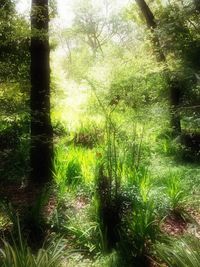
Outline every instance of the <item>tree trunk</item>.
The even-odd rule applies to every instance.
[[[153,14],[149,7],[144,0],[136,0],[136,2],[138,5],[140,9],[142,14],[144,17],[146,21],[147,26],[150,30],[152,34],[151,39],[153,46],[153,48],[155,52],[157,59],[160,62],[166,62],[166,59],[164,54],[161,48],[160,42],[158,37],[156,33],[155,34],[155,30],[157,26],[154,15]]]
[[[48,31],[49,16],[48,13],[48,0],[32,0],[31,21],[31,97],[30,101],[31,113],[31,146],[30,153],[31,175],[31,181],[41,184],[50,181],[52,177],[52,167],[53,145],[53,134],[50,116],[50,66],[49,59],[50,53]]]
[[[181,134],[181,130],[180,115],[178,110],[180,102],[181,88],[179,82],[176,78],[171,79],[171,77],[167,74],[166,78],[168,82],[169,86],[169,97],[170,105],[171,127],[174,135],[176,136]],[[150,30],[153,36],[152,37],[152,42],[157,58],[158,61],[164,63],[166,67],[168,73],[169,73],[169,69],[168,67],[166,58],[162,50],[160,43],[160,41],[155,31],[157,27],[157,26],[154,15],[145,1],[146,0],[135,0],[139,7],[144,18],[145,18],[147,26]]]

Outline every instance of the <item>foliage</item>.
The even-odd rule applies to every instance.
[[[27,80],[29,76],[28,75],[29,54],[28,49],[28,38],[29,32],[27,22],[21,17],[17,15],[13,2],[9,0],[10,1],[3,1],[0,6],[0,22],[1,40],[0,45],[1,49],[0,58],[1,65],[0,72],[0,81],[7,82],[8,78],[11,82],[12,80],[17,81]]]
[[[165,182],[165,193],[169,200],[169,203],[171,210],[175,212],[183,208],[185,201],[186,203],[187,197],[187,188],[184,184],[182,180],[182,175],[180,172],[176,172],[174,173],[170,173],[168,177],[166,177]]]
[[[4,231],[4,229],[8,229],[13,226],[12,225],[13,222],[12,222],[10,217],[8,213],[7,205],[5,205],[4,201],[1,200],[0,213],[0,231]]]
[[[10,243],[5,240],[3,240],[2,249],[1,247],[0,254],[0,263],[2,267],[11,267],[9,266],[18,267],[28,267],[26,266],[35,267],[44,267],[61,266],[62,259],[64,248],[65,247],[62,240],[53,240],[51,244],[46,248],[44,247],[38,250],[39,251],[35,254],[34,254],[23,239],[22,234],[19,223],[19,220],[18,223],[18,240],[12,240],[12,243]]]
[[[25,19],[17,14],[14,2],[9,0],[10,1],[2,1],[0,5],[0,30],[1,34],[0,47],[0,82],[1,86],[0,97],[0,118],[1,122],[0,133],[1,152],[0,156],[1,160],[1,174],[3,178],[13,179],[14,178],[21,180],[28,171],[28,156],[29,142],[27,136],[29,132],[28,117],[27,113],[28,109],[28,104],[27,100],[29,85],[29,43],[28,39],[29,33],[28,23]],[[3,169],[8,169],[8,173],[3,173]]]
[[[73,236],[74,242],[75,247],[88,253],[93,254],[97,253],[102,250],[102,243],[100,230],[98,224],[94,221],[85,220],[83,216],[79,217],[81,215],[79,214],[79,215],[74,217],[73,219],[71,218],[68,222],[67,230],[69,234]]]
[[[15,179],[21,181],[25,180],[25,178],[29,170],[29,140],[28,136],[29,130],[29,120],[26,113],[18,118],[13,119],[12,117],[7,117],[2,120],[1,128],[0,129],[1,151],[0,155],[1,161],[0,167],[1,165],[0,171],[2,179],[13,180]],[[7,169],[7,172],[5,173],[4,169]]]
[[[62,144],[57,147],[55,155],[54,162],[54,178],[59,188],[61,195],[64,193],[68,186],[72,188],[87,182],[88,186],[94,179],[95,163],[96,162],[95,157],[95,151],[79,148],[72,146],[67,149]]]
[[[27,244],[32,248],[36,248],[41,247],[46,237],[48,221],[46,217],[45,208],[49,200],[51,194],[53,194],[52,186],[48,186],[41,189],[33,188],[34,199],[33,203],[22,203],[22,210],[16,212],[16,208],[15,203],[13,205],[7,201],[2,202],[2,210],[4,214],[5,223],[7,219],[5,230],[12,230],[12,235],[14,239],[18,239],[19,235],[19,231],[23,231],[23,235],[26,240]],[[21,187],[22,191],[27,185],[22,183]],[[20,229],[18,228],[20,223]]]
[[[199,239],[191,236],[185,236],[187,237],[180,238],[177,240],[170,240],[166,243],[157,243],[155,248],[158,255],[169,267],[189,267],[187,266],[195,267],[199,266],[199,262],[200,260],[199,256],[200,244]]]
[[[104,136],[103,138],[104,133],[103,130],[95,121],[91,120],[90,121],[88,117],[88,121],[82,121],[81,120],[80,125],[76,130],[73,138],[74,144],[74,145],[79,146],[79,145],[83,147],[90,148],[100,145],[103,141]]]
[[[92,200],[90,203],[88,196],[79,194],[80,192],[77,193],[72,191],[67,191],[64,196],[60,197],[57,206],[52,215],[49,219],[49,223],[54,230],[67,236],[69,245],[74,247],[75,251],[82,252],[93,255],[93,256],[99,253],[103,249],[102,234],[101,234],[97,218],[96,207],[95,202]],[[86,193],[86,191],[83,192]]]
[[[144,251],[148,249],[148,242],[151,241],[151,242],[155,241],[158,230],[155,213],[155,209],[154,205],[152,201],[150,201],[144,205],[140,207],[136,207],[135,210],[131,216],[131,218],[129,222],[129,227],[131,234],[133,237],[133,245],[135,253],[140,256],[146,254],[144,253],[148,253],[148,251]]]
[[[31,239],[9,242],[4,240],[1,249],[0,266],[23,266],[22,260],[31,266],[57,266],[62,256],[62,242],[53,242],[52,246],[32,252],[27,243],[35,241],[37,246],[48,232],[62,233],[67,239],[66,247],[72,248],[73,252],[66,260],[67,266],[148,266],[151,255],[171,266],[197,266],[199,245],[197,240],[189,237],[170,240],[164,239],[158,225],[171,215],[176,219],[180,215],[185,219],[185,209],[194,214],[199,211],[199,167],[194,161],[199,159],[199,101],[200,97],[199,82],[199,51],[200,47],[199,22],[199,8],[196,0],[146,1],[155,16],[156,27],[154,33],[166,60],[157,63],[152,46],[153,29],[147,30],[138,7],[131,2],[124,11],[119,8],[119,1],[106,1],[94,4],[93,0],[74,1],[72,25],[64,26],[61,35],[57,24],[54,0],[51,3],[54,31],[50,31],[51,38],[57,45],[52,53],[51,64],[53,83],[53,92],[51,96],[55,151],[53,174],[56,186],[52,214],[48,218],[44,218],[43,209],[50,195],[51,186],[37,196],[32,206],[22,207],[20,222],[22,231]],[[23,189],[26,183],[30,169],[29,158],[30,115],[29,104],[29,29],[27,21],[17,14],[15,10],[14,1],[3,1],[0,5],[0,29],[1,33],[0,50],[0,104],[1,108],[0,113],[0,158],[1,162],[0,173],[3,182],[20,180]],[[177,110],[180,115],[181,133],[174,138],[170,121],[171,107],[169,101],[169,86],[175,79],[180,87],[180,99]],[[6,229],[12,224],[13,228],[19,227],[14,210],[6,209],[0,215],[0,228]]]
[[[130,264],[133,260],[139,266],[144,266],[149,254],[151,253],[151,249],[152,245],[156,240],[160,238],[159,222],[161,219],[159,212],[161,202],[157,203],[156,201],[159,201],[159,197],[155,198],[153,189],[153,182],[152,178],[147,170],[142,169],[134,172],[133,174],[132,185],[131,185],[129,180],[126,196],[125,209],[120,230],[120,241],[118,247],[119,252],[122,258],[126,259],[126,264]]]

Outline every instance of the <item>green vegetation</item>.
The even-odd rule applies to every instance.
[[[196,0],[147,1],[142,0],[124,1],[117,0],[107,1],[76,0],[72,6],[67,0],[65,6],[58,1],[46,1],[32,0],[32,15],[30,19],[20,13],[19,3],[3,0],[0,4],[0,181],[0,266],[11,267],[48,267],[52,266],[69,267],[127,267],[131,266],[142,267],[154,266],[171,267],[198,267],[200,251],[200,200],[200,166],[200,73],[200,7]],[[71,22],[63,23],[58,27],[58,18],[66,10],[65,17],[71,18]],[[47,7],[49,7],[50,22],[49,24]]]
[[[156,247],[157,252],[160,256],[168,265],[169,266],[192,266],[194,267],[199,265],[199,255],[200,243],[198,238],[196,238],[189,236],[187,236],[183,238],[178,240],[169,240],[167,244],[157,244],[157,249]]]
[[[8,267],[12,266],[15,267],[24,267],[29,266],[34,267],[38,266],[42,267],[61,266],[62,258],[62,257],[64,253],[64,245],[63,245],[61,240],[55,241],[57,240],[52,240],[52,244],[47,248],[44,247],[39,249],[37,253],[33,254],[30,249],[22,238],[21,230],[19,225],[19,221],[17,221],[18,225],[18,241],[17,241],[13,239],[11,244],[7,241],[3,240],[1,251],[0,250],[1,255],[0,260],[1,266]]]

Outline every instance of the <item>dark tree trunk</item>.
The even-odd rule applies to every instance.
[[[171,127],[174,135],[176,136],[181,134],[181,129],[180,116],[178,108],[179,108],[181,92],[181,88],[179,82],[176,78],[172,80],[169,76],[169,74],[167,74],[166,78],[168,82],[169,86],[169,95],[170,105]],[[144,18],[145,18],[147,26],[150,30],[152,33],[152,42],[157,58],[158,62],[162,62],[166,65],[167,73],[169,73],[166,58],[162,50],[159,39],[156,32],[157,24],[154,15],[145,1],[146,0],[135,0],[139,7]]]
[[[157,27],[155,20],[155,18],[149,7],[145,1],[143,0],[136,0],[136,2],[138,5],[146,21],[146,23],[149,28],[153,28],[153,29]]]
[[[48,0],[32,0],[31,23],[31,30],[32,34],[31,39],[31,98],[30,102],[31,108],[31,148],[30,153],[31,175],[31,181],[41,184],[50,181],[52,177],[51,171],[52,171],[53,142],[53,134],[50,116],[50,68],[49,57],[50,53],[48,31],[49,16],[48,13]]]
[[[138,5],[144,18],[145,18],[147,26],[150,30],[152,34],[151,39],[151,40],[153,44],[153,48],[155,52],[157,59],[160,62],[165,62],[166,60],[165,56],[161,48],[160,41],[155,31],[155,30],[157,26],[154,15],[153,14],[149,7],[144,0],[136,0],[136,2]]]

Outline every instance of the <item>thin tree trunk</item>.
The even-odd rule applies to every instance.
[[[174,135],[176,136],[181,134],[181,127],[179,110],[178,110],[180,102],[181,88],[179,82],[176,78],[171,78],[167,73],[166,78],[169,86],[169,97],[170,105],[171,127]],[[156,32],[157,24],[154,15],[145,1],[146,0],[135,0],[139,7],[143,16],[145,18],[147,26],[150,30],[152,34],[152,42],[158,62],[162,62],[165,64],[167,72],[168,74],[169,73],[169,69],[168,67],[166,58],[162,50],[159,38],[158,37]]]
[[[53,134],[50,116],[50,68],[49,57],[50,53],[48,31],[49,16],[48,13],[48,0],[32,0],[31,27],[32,36],[31,37],[31,98],[30,102],[31,112],[31,146],[30,153],[31,175],[31,181],[38,183],[43,183],[51,180],[52,176],[51,172],[52,170],[53,141]]]

